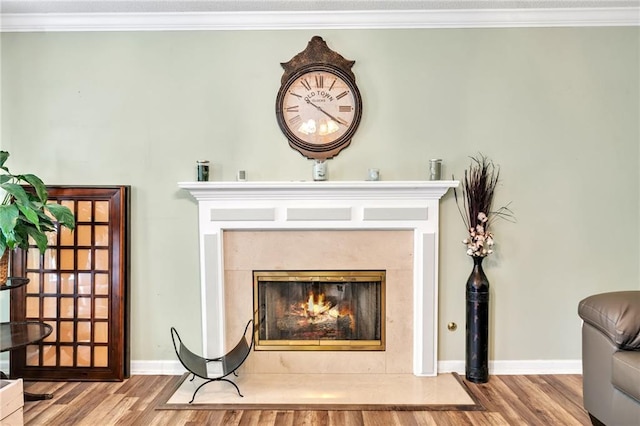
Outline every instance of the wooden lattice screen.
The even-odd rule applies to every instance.
[[[53,327],[53,332],[41,342],[11,352],[11,376],[29,379],[52,380],[122,380],[129,376],[128,285],[129,273],[128,251],[129,211],[129,187],[125,186],[105,187],[49,187],[49,198],[70,208],[76,219],[76,230],[63,229],[49,235],[49,248],[42,256],[35,245],[27,251],[16,251],[12,264],[12,275],[28,277],[30,281],[28,285],[11,293],[11,321],[35,320],[45,322]]]

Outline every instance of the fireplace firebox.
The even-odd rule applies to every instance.
[[[385,271],[254,271],[254,308],[256,324],[255,350],[328,350],[332,351],[385,350]]]

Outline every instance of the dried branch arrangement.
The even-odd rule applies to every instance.
[[[495,220],[500,219],[515,221],[514,216],[508,205],[493,210],[493,202],[496,188],[499,182],[500,170],[494,163],[481,153],[478,157],[471,157],[472,162],[469,167],[464,173],[464,177],[461,184],[461,197],[454,188],[454,195],[460,214],[470,236],[462,241],[467,245],[467,254],[476,257],[485,257],[493,252],[494,239],[490,229]]]

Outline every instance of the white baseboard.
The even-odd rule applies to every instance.
[[[505,360],[501,361],[489,361],[489,374],[496,375],[526,375],[549,374],[582,374],[582,360]],[[462,359],[452,361],[438,361],[438,373],[455,372],[461,374],[465,374],[465,363]]]
[[[155,361],[139,360],[137,361],[131,361],[131,375],[181,375],[187,371],[178,360],[161,360]]]
[[[143,361],[131,361],[131,375],[183,375],[187,370],[176,360],[145,360]],[[0,360],[0,370],[8,374],[10,366],[9,365],[9,360]]]
[[[548,374],[582,374],[582,364],[581,360],[511,360],[507,361],[489,361],[489,373],[495,375],[525,375]],[[179,361],[175,360],[139,360],[135,361],[131,361],[131,375],[181,375],[186,371]],[[438,361],[438,372],[442,373],[455,372],[463,375],[465,371],[465,364],[463,360]],[[8,372],[9,368],[9,364],[8,360],[0,360],[0,371]]]

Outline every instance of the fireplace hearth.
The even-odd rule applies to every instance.
[[[362,350],[384,350],[385,314],[385,271],[254,271],[254,309],[257,328],[255,343],[256,350],[345,350],[349,351]]]

